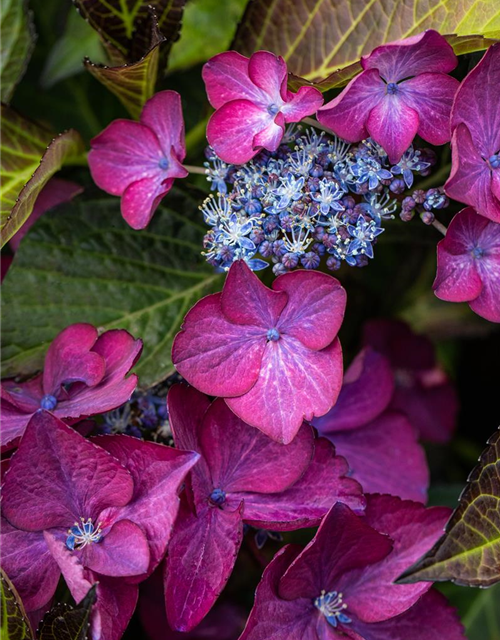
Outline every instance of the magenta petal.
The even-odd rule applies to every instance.
[[[339,586],[349,604],[350,610],[364,622],[376,622],[389,619],[406,611],[430,588],[431,584],[423,582],[407,585],[398,585],[393,583],[401,573],[429,550],[442,534],[451,512],[448,508],[435,507],[426,509],[423,505],[390,496],[369,495],[365,517],[366,523],[381,533],[388,534],[395,544],[392,552],[384,559],[361,570],[355,570],[343,578],[344,584]]]
[[[182,501],[173,537],[170,543],[166,564],[165,587],[165,602],[168,622],[173,629],[180,631],[190,631],[201,621],[212,607],[225,585],[232,571],[241,544],[243,527],[239,510],[233,511],[222,510],[216,507],[208,507],[198,516],[192,514]]]
[[[356,429],[379,416],[387,407],[391,399],[394,389],[394,381],[390,364],[384,356],[368,347],[361,351],[353,361],[345,374],[341,391],[337,401],[333,408],[325,415],[314,419],[313,424],[321,435]],[[373,388],[377,388],[377,393],[373,393]]]
[[[138,586],[127,583],[123,580],[96,575],[91,578],[97,583],[97,599],[91,619],[92,637],[101,640],[120,640],[125,632],[134,612],[138,598]]]
[[[126,505],[132,497],[133,489],[132,477],[117,460],[47,412],[41,411],[35,414],[29,423],[18,450],[13,458],[4,483],[3,514],[14,526],[29,531],[37,531],[54,527],[68,527],[81,517],[96,519],[105,507]]]
[[[215,396],[227,396],[240,395],[248,391],[255,383],[258,377],[264,352],[266,348],[266,332],[256,326],[236,325],[227,320],[221,310],[221,294],[213,294],[202,299],[187,313],[180,331],[175,338],[172,349],[172,360],[178,371],[188,382],[204,393]]]
[[[60,570],[52,557],[41,532],[25,532],[11,526],[6,519],[2,519],[1,526],[1,547],[2,551],[1,564],[2,568],[13,583],[20,596],[27,611],[34,611],[44,606],[54,595],[60,576]]]
[[[264,129],[255,135],[253,141],[253,147],[257,149],[264,148],[270,151],[276,151],[281,143],[285,130],[284,123],[284,119],[282,114],[278,114],[275,120],[273,121]]]
[[[176,448],[187,450],[199,451],[200,447],[198,436],[198,430],[201,425],[204,415],[211,403],[208,397],[195,389],[184,384],[175,384],[170,388],[167,398],[167,402],[169,417],[169,421],[173,435]]]
[[[278,106],[281,101],[280,89],[287,76],[287,67],[285,62],[281,56],[277,56],[267,51],[258,51],[250,57],[248,65],[248,71],[250,80],[270,98],[270,102]]]
[[[43,373],[30,380],[22,383],[17,383],[12,380],[3,380],[0,386],[1,401],[0,405],[1,421],[0,437],[1,441],[2,451],[6,451],[16,446],[26,427],[31,417],[40,408],[40,402],[44,395],[42,385]]]
[[[228,321],[240,325],[254,325],[265,330],[275,327],[282,312],[287,303],[288,296],[283,292],[266,287],[250,269],[243,260],[237,260],[231,266],[224,285],[221,300],[221,310]]]
[[[278,277],[273,283],[273,290],[286,292],[288,301],[280,316],[277,328],[282,334],[291,336],[301,342],[304,346],[314,350],[320,350],[330,345],[337,335],[343,320],[346,303],[346,293],[338,280],[326,274],[312,271],[299,270]]]
[[[290,92],[288,95],[288,100],[282,108],[282,112],[287,123],[298,122],[307,116],[315,114],[322,105],[324,100],[322,95],[316,88],[304,86],[300,88],[296,94]]]
[[[182,111],[181,96],[175,91],[166,90],[157,93],[145,103],[140,118],[141,123],[153,130],[157,137],[160,145],[166,158],[170,158],[172,146],[173,147],[178,160],[182,161],[186,155],[185,147],[184,124]]]
[[[449,141],[451,137],[450,125],[449,120],[454,97],[459,85],[459,81],[447,75],[435,73],[424,73],[400,83],[399,88],[401,97],[405,104],[419,113],[419,123],[418,134],[425,140],[435,145],[440,145]]]
[[[315,416],[323,415],[334,405],[340,391],[342,376],[342,356],[340,344],[337,338],[331,345],[320,351],[313,351],[303,346],[301,342],[289,336],[283,336],[279,341],[269,341],[266,345],[259,376],[254,386],[246,393],[237,397],[225,398],[228,405],[243,421],[258,428],[275,441],[287,444],[292,441],[304,420],[310,421]]]
[[[250,79],[248,70],[249,64],[249,59],[234,51],[228,51],[215,56],[208,61],[203,67],[202,74],[210,104],[216,109],[233,100],[245,99],[264,103],[266,99],[265,93],[256,86]]]
[[[172,188],[173,180],[167,180],[162,181],[162,176],[155,176],[153,177],[146,177],[131,183],[124,191],[121,201],[121,213],[126,222],[134,229],[138,230],[143,229],[148,225],[164,195]]]
[[[272,494],[284,491],[299,479],[309,466],[314,452],[314,438],[311,426],[304,424],[293,441],[287,446],[277,443],[266,436],[260,431],[244,423],[228,407],[222,398],[215,400],[205,415],[201,430],[201,450],[210,470],[214,488],[220,488],[227,492],[243,492]]]
[[[361,484],[365,493],[386,493],[410,500],[425,503],[427,499],[427,490],[429,483],[429,472],[424,451],[418,442],[418,433],[404,415],[392,412],[387,412],[357,430],[332,432],[326,435],[335,445],[337,453],[346,458],[349,466],[349,475]]]
[[[317,117],[319,122],[331,129],[340,137],[350,142],[357,142],[369,136],[366,123],[371,111],[383,100],[386,93],[385,86],[376,69],[363,72],[355,77],[338,96],[318,110]]]
[[[382,146],[387,153],[391,163],[397,163],[403,154],[409,147],[418,131],[419,125],[419,117],[417,112],[405,104],[402,97],[397,94],[393,95],[387,94],[371,112],[366,123],[367,130],[372,138]]]
[[[453,70],[459,64],[451,46],[436,30],[428,30],[420,34],[377,47],[367,56],[363,56],[361,62],[363,69],[377,69],[382,77],[388,82],[397,82],[401,80],[428,72],[447,73]]]
[[[289,489],[277,495],[271,494],[236,494],[232,497],[244,499],[244,521],[253,526],[275,530],[290,530],[318,525],[330,508],[339,501],[359,513],[363,512],[365,503],[361,488],[357,480],[347,477],[348,467],[344,458],[335,454],[335,448],[325,438],[318,438],[315,443],[314,457],[305,474]]]
[[[358,517],[346,506],[339,503],[332,508],[322,522],[314,538],[291,564],[281,579],[279,587],[280,596],[288,600],[302,597],[315,599],[323,589],[327,592],[335,589],[346,573],[357,570],[364,574],[369,565],[378,566],[388,555],[393,547],[389,537],[378,532],[371,527],[365,518]]]

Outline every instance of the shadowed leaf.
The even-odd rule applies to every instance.
[[[200,254],[205,230],[197,221],[199,199],[197,193],[192,197],[174,189],[164,200],[147,229],[139,232],[132,230],[121,218],[119,199],[113,198],[86,201],[81,198],[44,215],[23,240],[13,264],[2,285],[3,340],[2,364],[3,376],[32,372],[41,367],[46,349],[56,334],[70,323],[89,322],[102,329],[124,328],[144,340],[144,351],[135,369],[141,386],[146,387],[164,378],[174,371],[170,355],[172,341],[187,311],[203,295],[220,289],[222,276],[214,273]]]
[[[9,102],[12,96],[15,87],[25,72],[36,38],[33,25],[31,12],[27,11],[27,2],[22,0],[1,0],[0,7],[0,74],[1,78],[0,91],[2,102]]]
[[[86,640],[90,616],[92,607],[96,600],[96,591],[97,585],[93,585],[83,600],[77,606],[73,607],[67,604],[58,604],[46,613],[40,626],[39,636],[39,640]]]
[[[475,598],[463,618],[463,623],[466,628],[468,640],[498,640],[498,636],[500,628],[500,584],[489,589],[478,591]]]
[[[54,137],[50,131],[25,118],[6,105],[2,105],[2,129],[1,186],[0,192],[1,202],[1,218],[2,246],[12,237],[29,217],[39,192],[52,176],[64,165],[85,151],[79,134],[73,129]]]
[[[421,581],[441,581],[450,580],[461,585],[486,587],[500,581],[500,430],[489,439],[487,448],[481,455],[478,466],[472,471],[457,508],[446,526],[445,534],[427,554],[404,573],[397,582],[410,583]]]
[[[0,569],[1,577],[0,584],[1,594],[1,636],[2,640],[33,640],[33,634],[25,611],[19,596],[13,585],[4,572]]]

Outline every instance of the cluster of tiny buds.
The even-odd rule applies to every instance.
[[[415,190],[412,195],[404,198],[401,205],[402,209],[400,215],[401,220],[405,222],[412,220],[417,213],[424,224],[428,225],[432,225],[435,220],[435,215],[432,211],[445,208],[449,205],[449,201],[442,187],[432,188],[426,190]]]

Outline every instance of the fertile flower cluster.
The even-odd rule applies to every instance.
[[[210,147],[207,152],[207,177],[218,197],[210,196],[201,207],[205,221],[211,228],[204,238],[205,255],[208,262],[220,270],[227,270],[235,260],[243,259],[253,271],[266,268],[271,260],[276,276],[300,266],[306,269],[317,269],[323,257],[329,270],[337,270],[344,261],[351,266],[364,267],[374,255],[373,248],[383,230],[383,221],[393,217],[398,205],[393,196],[402,193],[413,185],[415,176],[427,176],[436,160],[432,150],[410,147],[396,164],[391,164],[383,148],[369,138],[354,146],[336,137],[310,129],[302,133],[298,127],[287,130],[285,141],[275,152],[262,151],[251,161],[243,166],[225,164]],[[443,206],[445,199],[437,204],[433,194],[424,195],[424,207]]]

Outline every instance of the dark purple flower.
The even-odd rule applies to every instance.
[[[40,609],[51,600],[61,573],[77,603],[83,598],[92,584],[98,583],[97,600],[92,619],[94,640],[116,640],[121,637],[134,610],[137,598],[137,583],[153,571],[164,555],[179,505],[177,494],[186,474],[199,457],[196,453],[182,451],[124,436],[103,436],[90,442],[46,411],[39,411],[30,421],[18,450],[13,456],[3,484],[2,566],[13,582],[28,610]]]
[[[333,406],[340,390],[342,374],[342,358],[340,344],[336,337],[342,321],[345,307],[345,292],[336,279],[323,273],[300,270],[280,276],[272,283],[272,289],[266,288],[244,262],[240,260],[232,264],[222,292],[205,297],[190,310],[173,344],[172,359],[179,373],[199,390],[209,395],[223,397],[231,410],[247,423],[261,430],[275,440],[286,444],[292,441],[303,421],[325,413]]]
[[[73,324],[63,330],[54,340],[47,351],[43,373],[26,382],[17,383],[13,380],[2,381],[1,390],[2,403],[1,410],[2,422],[1,443],[4,448],[13,448],[22,435],[31,417],[40,409],[48,410],[61,419],[74,419],[95,415],[118,407],[130,398],[137,384],[137,375],[126,376],[141,354],[142,340],[135,340],[126,330],[110,330],[99,336],[96,328],[89,324]]]
[[[426,509],[421,505],[389,496],[369,496],[366,517],[355,516],[346,505],[336,504],[324,519],[311,543],[303,550],[290,544],[278,553],[268,566],[256,591],[255,604],[240,640],[333,640],[345,638],[362,640],[465,640],[463,629],[455,612],[440,594],[430,591],[430,583],[418,583],[411,585],[394,585],[400,571],[427,550],[440,535],[449,514],[447,509],[438,508]]]
[[[350,469],[349,475],[360,482],[365,493],[386,493],[420,502],[426,502],[426,494],[429,481],[429,474],[424,451],[418,443],[418,434],[405,415],[389,408],[394,390],[393,375],[389,361],[380,354],[367,346],[354,360],[345,375],[342,388],[336,405],[325,415],[312,421],[320,435],[329,439],[335,446],[337,453],[345,457]]]
[[[453,98],[459,84],[458,80],[446,75],[457,66],[457,59],[451,47],[437,31],[429,30],[421,34],[377,47],[371,54],[362,58],[363,72],[354,78],[339,95],[320,109],[317,115],[319,121],[330,128],[340,137],[350,142],[356,142],[371,137],[383,147],[388,154],[391,163],[397,163],[408,148],[417,133],[425,140],[433,144],[443,144],[450,140],[449,119]]]
[[[203,76],[209,101],[216,110],[207,125],[207,139],[219,157],[226,162],[237,165],[246,163],[262,149],[276,151],[283,137],[286,123],[298,122],[305,117],[315,113],[324,101],[321,93],[313,87],[301,87],[296,94],[287,90],[287,67],[284,60],[267,51],[259,51],[247,58],[234,51],[227,51],[212,58],[203,66]]]
[[[453,302],[468,302],[474,312],[492,322],[500,322],[500,224],[479,215],[469,206],[457,214],[449,225],[445,238],[439,242],[437,250],[437,272],[433,287],[437,298]]]
[[[244,522],[256,527],[282,531],[317,525],[332,505],[340,500],[361,512],[365,503],[359,483],[345,476],[347,469],[345,459],[336,456],[334,447],[325,439],[315,439],[311,426],[304,423],[291,444],[285,445],[277,443],[235,416],[220,397],[211,404],[207,397],[190,387],[179,385],[171,388],[168,398],[170,420],[176,447],[198,451],[202,457],[191,473],[170,544],[166,562],[165,603],[170,627],[180,631],[190,631],[201,621],[213,605],[231,574],[242,539]]]

